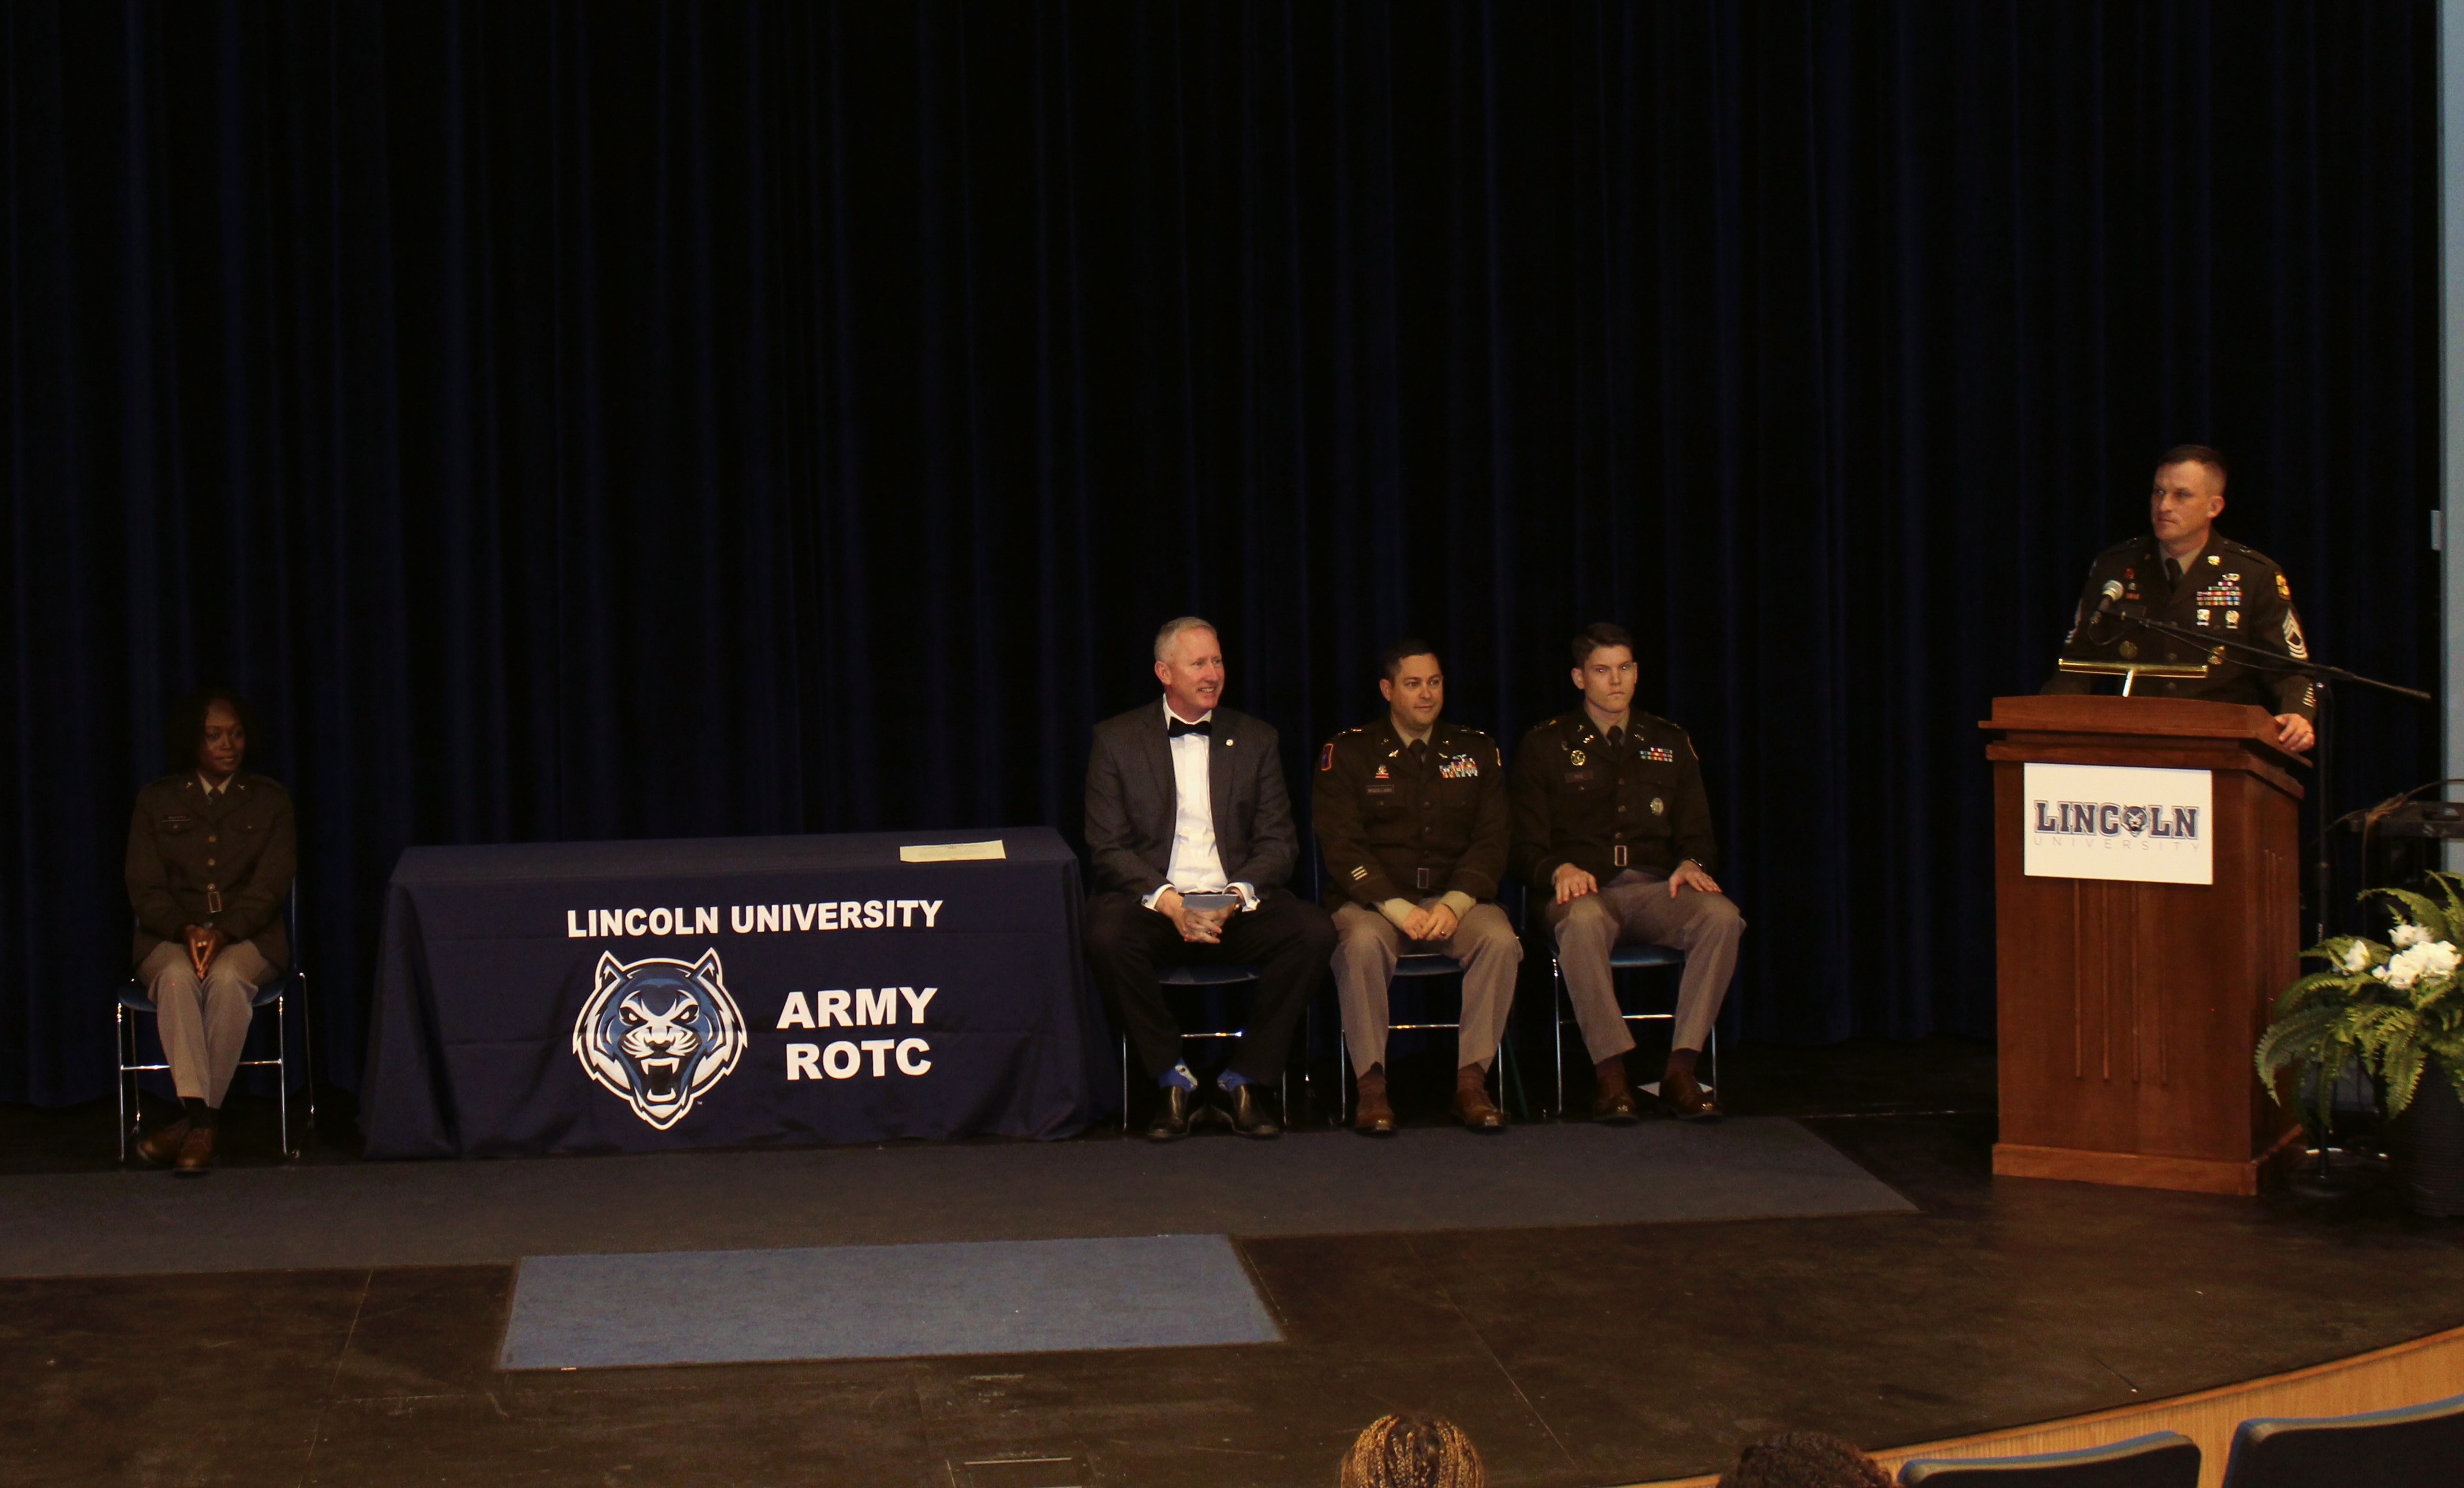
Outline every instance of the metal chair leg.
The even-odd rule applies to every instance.
[[[114,1013],[115,1055],[118,1066],[115,1082],[119,1120],[117,1127],[118,1161],[124,1165],[128,1152],[130,1076],[126,1067],[133,1062],[128,1053],[126,1010],[115,1001]]]
[[[287,992],[277,992],[275,998],[276,1027],[277,1117],[280,1137],[279,1147],[283,1157],[288,1160],[297,1158],[297,1154],[293,1145],[291,1128],[288,1117],[288,1076]]]
[[[1566,1117],[1565,1062],[1564,1058],[1565,988],[1561,963],[1552,953],[1551,960],[1552,988],[1551,1015],[1555,1061],[1556,1093],[1554,1118],[1562,1122]]]
[[[296,972],[295,980],[301,1010],[301,1061],[304,1091],[307,1102],[306,1141],[302,1142],[302,1152],[312,1143],[317,1131],[317,1099],[314,1080],[313,1053],[313,1025],[307,975]]]

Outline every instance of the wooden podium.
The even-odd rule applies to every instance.
[[[2303,760],[2276,744],[2274,721],[2259,707],[2146,697],[2045,696],[1996,698],[1990,721],[1996,830],[2000,1130],[1992,1160],[1996,1174],[2236,1194],[2257,1193],[2263,1167],[2297,1122],[2296,1113],[2268,1099],[2251,1058],[2276,997],[2299,972],[2299,802],[2304,790],[2289,770]],[[2211,884],[2028,876],[2028,839],[2040,821],[2023,787],[2029,763],[2211,771]]]

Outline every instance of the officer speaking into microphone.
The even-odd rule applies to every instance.
[[[2138,677],[2132,694],[2258,705],[2275,716],[2278,743],[2291,751],[2308,751],[2314,743],[2315,688],[2305,676],[2247,661],[2227,646],[2202,651],[2194,642],[2132,624],[2139,615],[2282,654],[2289,661],[2307,662],[2308,651],[2285,573],[2273,560],[2214,531],[2214,520],[2225,510],[2226,464],[2220,452],[2202,445],[2182,445],[2161,458],[2150,495],[2150,533],[2105,549],[2092,564],[2061,656],[2076,661],[2206,664],[2203,677]],[[2057,670],[2040,690],[2046,694],[2087,694],[2107,678]]]

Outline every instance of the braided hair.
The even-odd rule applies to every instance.
[[[1477,1451],[1460,1427],[1441,1417],[1418,1413],[1386,1414],[1362,1431],[1342,1464],[1338,1488],[1485,1488],[1485,1470]]]
[[[1765,1435],[1745,1445],[1735,1465],[1719,1479],[1719,1488],[1893,1488],[1893,1477],[1873,1459],[1848,1442],[1819,1432],[1783,1432]]]

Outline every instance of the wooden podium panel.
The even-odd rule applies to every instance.
[[[2262,1166],[2298,1117],[2270,1100],[2251,1067],[2276,995],[2298,974],[2299,937],[2297,757],[2275,744],[2275,722],[2259,707],[2167,699],[2054,696],[1996,699],[1989,722],[1995,793],[2000,1128],[1992,1167],[1999,1174],[2239,1194],[2258,1192]],[[2211,771],[2211,844],[2214,881],[2205,885],[2027,876],[2023,868],[2030,810],[2022,783],[2028,763],[2138,766]]]

